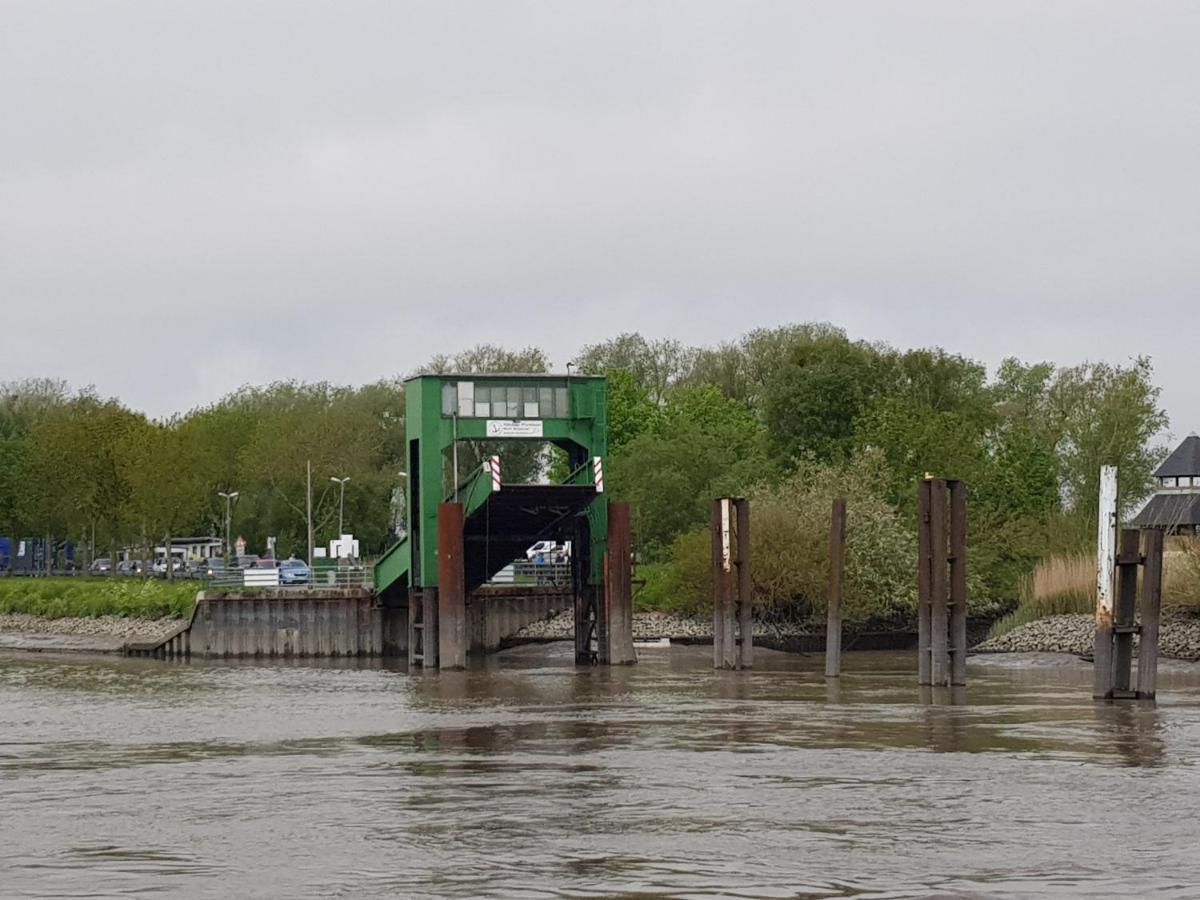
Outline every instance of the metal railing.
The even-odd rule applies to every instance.
[[[570,562],[539,562],[526,559],[518,559],[504,567],[488,583],[501,585],[524,584],[542,586],[566,586],[571,584],[572,575]]]
[[[206,585],[216,589],[260,588],[275,589],[329,589],[374,588],[374,570],[372,565],[353,565],[324,568],[308,569],[303,571],[272,567],[237,569],[214,571],[213,575],[201,579]]]

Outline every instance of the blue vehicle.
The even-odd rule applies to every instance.
[[[46,574],[47,552],[47,542],[40,538],[29,538],[23,539],[0,537],[0,573],[12,575],[38,576]],[[53,541],[50,545],[50,562],[54,566],[54,574],[75,574],[74,545],[69,541]]]
[[[278,568],[280,585],[295,584],[307,584],[310,579],[310,569],[306,562],[300,559],[288,559],[280,562]]]

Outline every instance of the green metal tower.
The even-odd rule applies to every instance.
[[[603,497],[603,466],[607,451],[607,387],[604,378],[588,376],[489,374],[443,374],[417,376],[405,382],[408,479],[405,487],[407,536],[391,548],[375,565],[376,590],[386,595],[438,585],[437,504],[453,500],[463,503],[468,587],[484,582],[540,538],[572,540],[577,586],[602,584],[607,527],[607,504],[595,500]],[[453,464],[456,444],[466,441],[502,444],[517,441],[553,444],[566,452],[570,475],[563,484],[510,485],[486,463],[460,475],[463,483],[454,485]]]

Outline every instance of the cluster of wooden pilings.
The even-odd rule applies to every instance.
[[[1101,468],[1098,537],[1098,571],[1096,621],[1093,658],[1094,674],[1093,697],[1098,700],[1155,699],[1156,689],[1163,569],[1163,532],[1156,529],[1139,530],[1125,529],[1120,532],[1119,546],[1114,548],[1117,490],[1117,473],[1115,466]],[[1136,684],[1131,679],[1135,635],[1139,637]],[[1139,569],[1141,574],[1141,600],[1138,604]]]
[[[1130,529],[1121,531],[1119,551],[1114,559],[1117,585],[1115,604],[1099,605],[1094,644],[1094,698],[1099,699],[1155,699],[1156,688],[1163,562],[1163,532],[1153,529],[1142,532]],[[1139,636],[1138,661],[1136,683],[1131,682],[1135,635]],[[1138,603],[1139,568],[1141,572],[1141,604]]]
[[[918,682],[922,685],[941,686],[966,684],[967,629],[966,562],[966,489],[962,481],[927,477],[918,483]]]

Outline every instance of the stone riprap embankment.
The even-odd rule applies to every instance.
[[[0,619],[0,649],[95,652],[119,652],[128,641],[147,641],[162,637],[179,626],[181,620],[172,618],[146,619],[112,616],[49,619],[27,614],[1,614]]]
[[[639,612],[633,616],[634,640],[646,640],[666,637],[678,640],[712,640],[712,621],[660,612]],[[574,640],[574,610],[568,610],[552,618],[531,623],[519,630],[513,639],[550,640]],[[757,622],[754,630],[755,636],[790,636],[804,632],[784,632]]]
[[[1078,614],[1047,617],[1018,627],[1002,635],[985,641],[973,649],[977,652],[1023,653],[1036,652],[1051,652],[1090,655],[1093,649],[1095,618],[1089,614]],[[1200,619],[1188,616],[1165,614],[1160,629],[1160,657],[1194,660],[1200,658]]]

